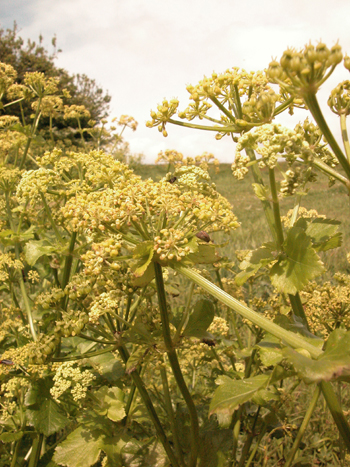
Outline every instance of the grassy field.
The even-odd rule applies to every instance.
[[[230,164],[221,164],[219,174],[212,173],[212,180],[216,184],[218,191],[230,201],[233,210],[242,226],[232,234],[232,240],[223,253],[234,259],[234,251],[241,249],[252,249],[256,248],[266,241],[271,241],[270,234],[259,199],[255,195],[252,188],[253,179],[250,173],[241,181],[236,180],[232,175]],[[343,245],[339,248],[323,254],[322,258],[331,276],[335,271],[350,272],[350,266],[346,259],[346,255],[350,250],[350,212],[349,197],[344,186],[338,182],[329,189],[327,177],[319,175],[318,181],[309,185],[309,194],[303,197],[302,204],[306,209],[316,209],[319,214],[341,221],[340,229],[343,233]],[[159,181],[166,173],[167,165],[142,165],[135,171],[144,178],[151,178]],[[280,203],[282,215],[286,214],[294,206],[294,198],[289,197],[281,199]]]

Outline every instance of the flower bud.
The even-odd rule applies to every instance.
[[[350,71],[350,58],[347,54],[344,58],[344,67],[348,70]]]

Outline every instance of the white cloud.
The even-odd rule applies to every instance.
[[[221,71],[233,66],[254,69],[266,67],[273,56],[280,56],[287,46],[300,47],[310,40],[316,41],[321,39],[331,46],[339,38],[344,50],[350,51],[350,40],[347,20],[350,10],[349,0],[295,0],[291,1],[275,0],[205,0],[85,0],[26,0],[25,14],[18,17],[21,0],[13,0],[7,4],[7,15],[0,14],[1,22],[11,26],[13,20],[17,19],[23,37],[36,38],[41,33],[48,42],[57,33],[58,45],[64,50],[56,63],[74,73],[85,73],[96,81],[112,95],[112,115],[131,114],[140,122],[137,132],[127,136],[133,151],[146,153],[147,160],[153,160],[159,149],[175,148],[189,155],[195,155],[207,150],[228,161],[232,161],[234,149],[228,138],[217,143],[212,134],[178,128],[169,128],[169,136],[166,140],[155,130],[150,130],[144,127],[150,108],[154,108],[164,97],[179,97],[181,109],[187,105],[186,83],[195,83],[205,74],[209,75],[214,70]],[[348,74],[344,71],[340,79],[346,79]]]

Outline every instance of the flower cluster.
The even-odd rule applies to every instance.
[[[157,108],[157,112],[151,110],[151,114],[152,121],[147,121],[146,126],[150,128],[157,126],[159,131],[166,137],[168,134],[165,128],[166,123],[170,120],[173,115],[176,114],[179,103],[178,99],[173,99],[169,101],[163,100],[162,104],[159,104]]]
[[[310,283],[301,294],[304,304],[305,313],[307,317],[313,332],[318,334],[327,339],[328,334],[340,326],[350,331],[350,292],[348,279],[345,283],[340,279],[340,285],[333,285],[329,282],[322,284]]]
[[[343,115],[347,116],[350,112],[349,107],[350,109],[350,81],[347,80],[340,83],[333,89],[328,100],[328,104],[332,111],[334,113],[338,115]]]
[[[59,403],[62,396],[69,391],[70,395],[72,396],[74,401],[79,403],[85,399],[88,388],[96,377],[88,370],[81,371],[80,367],[74,362],[66,362],[59,365],[54,365],[55,374],[53,378],[54,384],[50,391],[52,397]]]
[[[213,164],[215,167],[215,171],[218,172],[219,168],[218,167],[220,163],[219,161],[213,154],[205,152],[201,155],[195,156],[194,158],[190,157],[184,157],[183,154],[175,150],[171,150],[167,149],[167,150],[159,152],[156,161],[155,159],[155,164],[165,163],[170,165],[171,164],[176,168],[184,165],[187,166],[195,165],[200,167],[205,170],[208,170],[210,164]]]
[[[16,78],[17,74],[15,70],[11,65],[0,62],[0,98],[1,100],[3,96],[7,90],[13,83]]]
[[[284,94],[277,95],[268,84],[268,80],[263,72],[248,72],[235,67],[227,70],[221,74],[214,73],[209,77],[204,77],[196,86],[190,85],[186,86],[192,101],[185,110],[178,112],[178,118],[191,121],[196,118],[214,123],[207,126],[183,123],[178,122],[171,117],[177,112],[178,100],[171,101],[172,105],[165,101],[158,108],[158,112],[151,111],[152,121],[147,122],[148,127],[158,126],[159,130],[166,136],[165,123],[169,122],[185,126],[216,131],[216,139],[221,139],[224,135],[232,133],[240,133],[262,124],[271,122],[274,117],[277,102],[283,102],[287,99]],[[208,116],[213,104],[220,110],[220,117]]]
[[[280,84],[280,86],[293,94],[295,93],[304,96],[310,93],[315,94],[322,83],[328,78],[335,68],[342,60],[343,56],[341,48],[337,43],[330,49],[323,43],[319,43],[316,47],[310,43],[304,47],[304,49],[299,51],[292,48],[287,49],[283,54],[279,63],[276,59],[271,62],[267,71],[267,75],[271,82]]]

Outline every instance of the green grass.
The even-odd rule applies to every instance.
[[[233,259],[235,250],[244,249],[253,249],[258,247],[264,242],[272,240],[270,234],[260,202],[255,195],[252,188],[253,179],[250,173],[241,181],[236,180],[232,175],[230,164],[221,164],[219,174],[211,173],[212,179],[220,193],[230,201],[232,208],[242,226],[234,232],[229,247],[224,249],[224,254]],[[335,271],[350,272],[350,266],[345,256],[350,250],[350,215],[349,197],[344,186],[337,182],[333,187],[328,187],[328,179],[320,174],[316,183],[309,184],[309,195],[303,197],[302,206],[308,209],[316,209],[318,213],[341,222],[340,228],[343,233],[343,244],[340,248],[324,253],[321,257],[329,271],[324,279],[328,279]],[[139,165],[136,172],[144,178],[151,178],[157,181],[166,175],[167,165]],[[284,216],[294,205],[294,197],[287,197],[280,200],[281,212]]]

